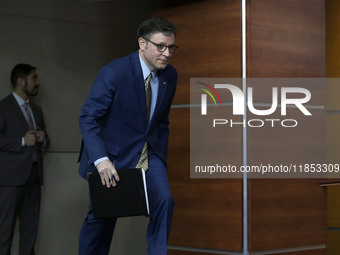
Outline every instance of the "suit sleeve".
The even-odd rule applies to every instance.
[[[113,70],[107,66],[101,69],[95,81],[86,101],[82,108],[81,113],[79,119],[79,125],[80,129],[88,156],[89,164],[91,164],[98,159],[107,156],[107,155],[102,137],[100,136],[101,132],[101,124],[103,121],[107,112],[111,105],[115,92],[115,76]]]
[[[22,148],[21,146],[22,138],[23,137],[20,137],[6,136],[7,121],[7,117],[5,113],[5,109],[2,109],[4,108],[0,106],[0,151],[16,152],[20,152]]]
[[[44,118],[42,110],[39,106],[37,109],[39,116],[39,124],[38,128],[39,128],[45,132],[45,139],[43,143],[42,143],[40,147],[41,151],[47,151],[48,148],[50,144],[50,140],[48,135],[46,131],[45,121]]]

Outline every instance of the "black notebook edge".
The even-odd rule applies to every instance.
[[[149,206],[149,202],[147,190],[146,175],[144,170],[140,168],[135,168],[133,169],[138,169],[142,174],[142,178],[144,190],[145,201],[146,207],[147,215],[144,216],[149,216],[150,214]],[[99,173],[97,172],[88,172],[87,174],[88,180],[90,175],[95,174],[99,175]],[[116,171],[119,173],[121,171],[127,170],[125,169],[121,169]],[[125,216],[120,216],[123,217]],[[113,176],[112,178],[114,178]]]
[[[140,170],[141,171],[142,171],[143,182],[144,188],[145,197],[147,210],[147,214],[150,215],[149,206],[149,202],[147,188],[146,179],[146,175],[144,170],[139,168]]]

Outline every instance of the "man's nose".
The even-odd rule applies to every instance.
[[[167,47],[163,53],[163,55],[167,56],[168,57],[172,55],[172,54],[169,49],[169,47]]]

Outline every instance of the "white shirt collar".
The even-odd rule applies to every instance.
[[[26,101],[23,99],[13,91],[12,93],[17,102],[20,106],[24,105],[25,103],[29,103],[29,102],[28,98]]]
[[[153,80],[156,76],[156,70],[155,72],[151,72],[148,66],[146,64],[138,52],[139,57],[142,70],[143,74],[143,78],[144,80],[148,77],[150,73],[152,73],[152,78]]]

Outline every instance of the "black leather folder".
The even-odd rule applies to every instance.
[[[99,173],[98,172],[92,173],[88,173],[88,180],[93,212],[95,218],[124,217],[145,215],[146,216],[149,214],[147,192],[145,178],[145,172],[137,167],[132,169],[127,169],[117,170],[120,179],[115,187],[106,188],[106,185],[102,185]]]

